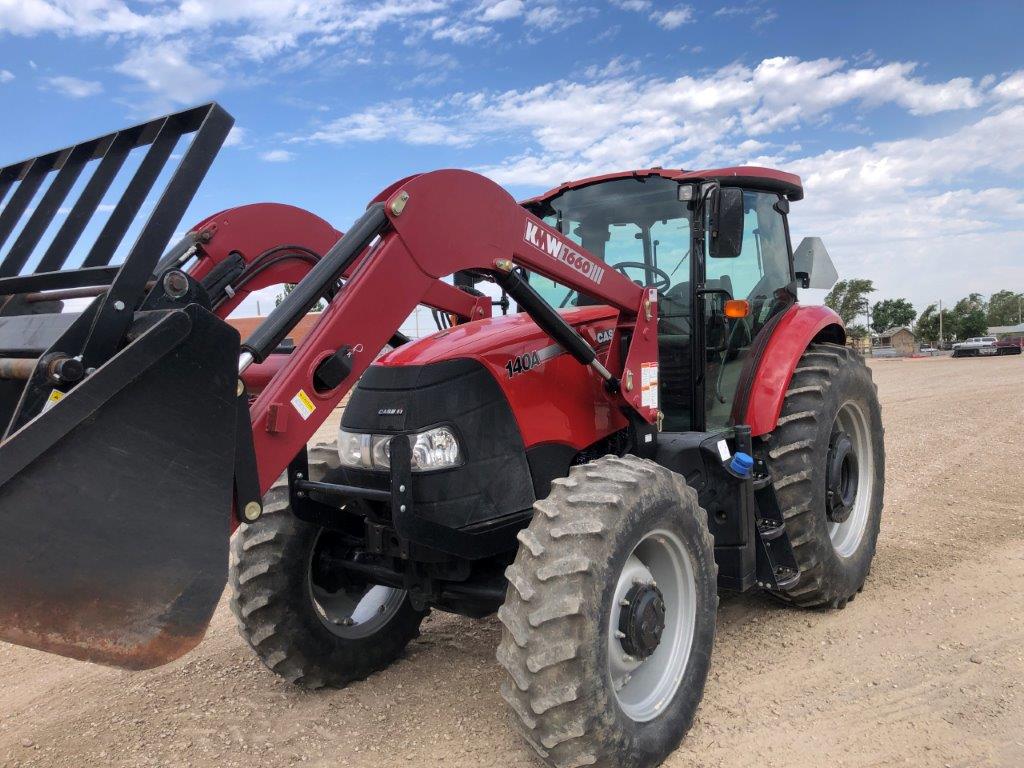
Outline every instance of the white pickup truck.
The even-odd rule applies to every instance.
[[[983,356],[998,355],[998,349],[996,345],[997,339],[995,336],[984,336],[971,338],[953,345],[953,357]]]

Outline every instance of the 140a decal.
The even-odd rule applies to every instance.
[[[527,372],[535,366],[540,364],[541,360],[538,353],[535,351],[522,354],[514,357],[505,364],[506,371],[509,378],[513,378],[517,375]]]
[[[529,371],[546,361],[565,352],[559,345],[555,344],[538,350],[524,353],[513,357],[504,364],[509,378],[513,378],[518,375]]]

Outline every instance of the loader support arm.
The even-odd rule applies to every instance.
[[[658,415],[656,395],[641,390],[643,367],[657,363],[657,295],[604,266],[602,262],[519,206],[501,187],[476,173],[447,169],[408,178],[382,192],[349,233],[332,248],[333,260],[324,259],[243,345],[242,367],[265,352],[304,315],[311,297],[322,295],[325,286],[354,263],[348,281],[324,312],[320,320],[253,404],[251,414],[261,489],[265,493],[347,393],[415,307],[438,293],[442,278],[462,270],[477,270],[505,277],[514,265],[542,274],[619,309],[617,334],[629,334],[628,353],[608,375],[623,382],[621,391],[608,394],[652,424]],[[343,348],[349,349],[349,373],[335,389],[319,393],[313,383],[317,366]],[[534,316],[543,329],[543,318]]]

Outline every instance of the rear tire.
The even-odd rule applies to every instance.
[[[232,589],[230,604],[242,636],[266,666],[281,677],[304,688],[341,687],[383,669],[400,656],[408,642],[416,636],[425,612],[414,610],[405,592],[366,585],[349,585],[328,593],[312,580],[311,562],[322,528],[299,520],[290,510],[287,483],[279,482],[264,497],[264,513],[256,523],[241,525],[231,540],[230,582]],[[320,447],[310,450],[310,477],[318,481],[337,461],[335,451]]]
[[[800,572],[800,579],[788,590],[772,593],[788,602],[804,607],[829,606],[842,609],[863,588],[875,551],[883,506],[884,484],[884,442],[880,408],[871,373],[858,354],[845,347],[833,344],[812,344],[802,356],[793,375],[776,428],[768,441],[768,464]],[[846,445],[854,455],[848,463],[839,460]],[[836,478],[830,489],[828,478]]]
[[[549,497],[536,503],[532,523],[518,535],[522,545],[513,564],[505,571],[510,585],[498,615],[504,629],[496,657],[509,675],[500,692],[516,716],[523,736],[549,765],[565,768],[587,765],[645,768],[659,764],[678,745],[690,727],[703,694],[714,641],[717,604],[717,569],[705,512],[682,477],[650,461],[631,456],[607,456],[587,465],[573,467],[568,477],[554,480]],[[659,610],[664,629],[652,628]]]

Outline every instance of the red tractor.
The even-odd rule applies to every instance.
[[[303,687],[344,686],[396,660],[432,607],[476,618],[496,613],[504,628],[496,657],[508,674],[501,691],[529,744],[552,766],[655,766],[675,748],[691,724],[710,668],[719,591],[764,590],[795,606],[841,608],[863,588],[874,553],[883,501],[884,463],[881,416],[870,372],[846,346],[841,319],[825,308],[798,304],[799,287],[829,287],[837,276],[819,239],[807,239],[793,254],[786,217],[803,193],[798,176],[759,167],[683,171],[652,168],[571,182],[520,204],[484,176],[452,169],[410,176],[380,192],[344,236],[310,213],[272,203],[233,208],[202,221],[168,249],[172,234],[233,122],[219,106],[207,104],[0,169],[0,453],[0,638],[68,656],[135,669],[167,663],[199,643],[230,574],[233,608],[244,637],[268,668]],[[253,289],[295,283],[283,301],[245,341],[224,319]],[[195,135],[123,258],[114,257],[167,159],[185,134]],[[142,155],[105,224],[90,221],[132,152]],[[435,311],[439,332],[412,342],[397,331],[420,304]],[[349,392],[335,448],[306,449],[314,433]],[[327,306],[311,333],[292,349],[280,343],[321,299]]]

